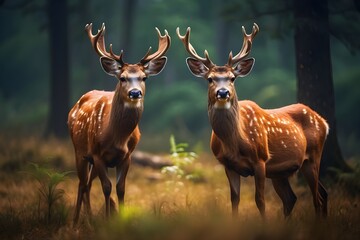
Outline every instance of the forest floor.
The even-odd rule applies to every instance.
[[[312,239],[357,239],[360,235],[360,193],[348,194],[338,184],[328,188],[329,196],[328,212],[329,216],[325,219],[315,218],[310,190],[295,176],[290,180],[298,199],[290,219],[283,219],[281,201],[276,195],[269,181],[266,186],[266,202],[267,220],[262,222],[254,200],[254,178],[242,178],[241,195],[238,219],[232,219],[228,183],[222,166],[209,154],[201,154],[188,171],[195,171],[202,176],[201,180],[195,181],[165,175],[158,170],[131,165],[126,184],[125,207],[108,219],[104,219],[104,200],[99,180],[94,180],[91,195],[92,211],[93,215],[91,219],[82,212],[78,226],[73,228],[72,221],[78,182],[75,170],[71,143],[55,140],[42,141],[37,138],[8,139],[10,138],[0,138],[0,239],[172,239],[176,240],[185,239]],[[44,169],[54,168],[59,173],[72,170],[55,189],[51,208],[48,204],[50,200],[42,195],[48,185],[43,185],[30,170],[33,162]],[[110,169],[109,173],[114,187],[115,182],[114,171]],[[113,187],[112,196],[116,200],[116,195]]]

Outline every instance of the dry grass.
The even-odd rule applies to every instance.
[[[314,239],[357,239],[360,234],[359,225],[360,221],[359,194],[350,197],[346,195],[337,187],[330,189],[329,216],[326,220],[315,219],[310,192],[305,186],[299,186],[296,182],[296,178],[292,179],[298,199],[291,218],[285,221],[282,216],[281,202],[272,189],[270,181],[267,185],[266,199],[268,218],[267,222],[262,222],[254,201],[254,186],[252,178],[243,179],[239,212],[239,218],[235,220],[231,218],[228,186],[224,172],[211,155],[203,154],[193,168],[202,171],[206,181],[201,183],[193,183],[187,180],[171,181],[165,176],[155,181],[153,177],[158,171],[131,165],[126,186],[125,208],[108,220],[104,220],[104,201],[99,181],[95,179],[91,195],[93,217],[90,221],[83,214],[78,228],[73,229],[71,223],[77,188],[76,173],[72,174],[60,187],[65,190],[62,213],[67,217],[66,223],[58,221],[46,222],[43,216],[43,204],[39,199],[37,182],[26,171],[26,167],[29,162],[35,162],[41,165],[53,167],[60,171],[74,170],[72,147],[69,142],[62,142],[55,139],[44,142],[36,138],[9,139],[1,138],[0,143],[0,239],[166,239]],[[114,184],[114,172],[110,169],[110,174]],[[114,190],[112,196],[116,199]]]

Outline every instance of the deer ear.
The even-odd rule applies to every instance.
[[[167,56],[166,58],[165,56],[160,58],[152,60],[144,66],[145,70],[145,73],[148,75],[156,75],[160,73],[163,69],[166,64],[167,60]]]
[[[240,76],[241,77],[245,77],[252,69],[254,65],[255,60],[254,58],[251,58],[240,61],[236,66],[234,66],[233,70],[236,77]]]
[[[108,74],[112,76],[117,76],[119,74],[121,66],[116,60],[106,57],[101,57],[100,59],[100,63],[104,71]]]
[[[186,63],[187,63],[189,69],[192,73],[193,74],[198,77],[205,77],[209,70],[202,62],[196,59],[190,57],[186,59]]]

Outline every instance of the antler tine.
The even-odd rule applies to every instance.
[[[206,49],[204,52],[205,58],[199,56],[194,48],[190,42],[190,34],[191,28],[189,27],[187,28],[186,33],[185,35],[182,35],[181,36],[179,26],[176,30],[177,34],[179,38],[183,43],[187,51],[191,56],[200,61],[206,66],[209,68],[213,67],[214,65],[214,64],[211,60],[207,51]]]
[[[116,60],[122,65],[124,64],[124,63],[122,59],[123,55],[123,50],[120,51],[120,55],[118,55],[114,54],[113,50],[112,49],[112,44],[110,44],[110,53],[112,57]]]
[[[162,36],[160,31],[156,26],[155,30],[156,29],[158,36],[159,41],[158,44],[158,50],[155,52],[151,54],[150,53],[152,48],[150,47],[145,55],[140,61],[141,64],[146,64],[150,61],[161,57],[166,53],[169,48],[171,43],[171,39],[166,29],[165,30],[165,34],[163,35]]]
[[[114,54],[112,48],[112,44],[110,44],[110,53],[106,50],[104,37],[105,33],[105,24],[103,23],[101,28],[94,36],[92,33],[92,23],[85,25],[85,29],[89,37],[91,43],[93,47],[100,57],[104,57],[102,56],[108,57],[117,61],[122,65],[124,64],[123,59],[122,61],[123,51],[121,51],[120,55],[118,55]]]
[[[252,41],[254,37],[255,37],[259,30],[258,24],[254,23],[251,34],[247,34],[245,29],[243,25],[242,28],[242,30],[244,38],[242,47],[238,54],[236,54],[233,58],[232,56],[232,52],[230,52],[228,61],[227,65],[231,66],[237,63],[249,55],[252,45]]]

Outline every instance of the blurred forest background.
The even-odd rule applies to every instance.
[[[0,0],[0,66],[1,78],[0,85],[1,133],[7,136],[35,135],[68,138],[66,122],[68,111],[83,94],[92,89],[114,90],[117,81],[102,71],[98,59],[84,30],[85,24],[93,22],[93,33],[105,22],[106,26],[106,44],[112,43],[116,53],[124,49],[124,61],[132,63],[138,62],[150,46],[157,47],[156,26],[162,31],[167,28],[172,39],[172,45],[168,53],[168,63],[162,73],[148,80],[144,114],[140,126],[143,135],[138,149],[154,152],[168,152],[168,139],[171,133],[195,146],[197,150],[209,151],[208,143],[211,130],[207,115],[207,82],[192,76],[185,65],[187,54],[174,32],[178,26],[183,34],[189,25],[192,29],[192,43],[200,54],[206,48],[217,65],[224,64],[230,51],[237,52],[241,47],[243,39],[241,29],[243,24],[249,33],[254,22],[259,25],[260,31],[254,41],[251,56],[257,60],[250,76],[237,80],[236,85],[239,98],[253,100],[265,108],[274,108],[297,102],[297,93],[294,33],[295,29],[293,1],[282,0],[257,2],[246,0],[171,0],[110,0],[106,1],[82,0],[53,1],[49,0]],[[332,71],[334,85],[338,140],[345,160],[360,160],[360,110],[360,55],[360,6],[357,0],[328,0],[328,10]],[[315,51],[312,56],[315,60],[319,57]]]

